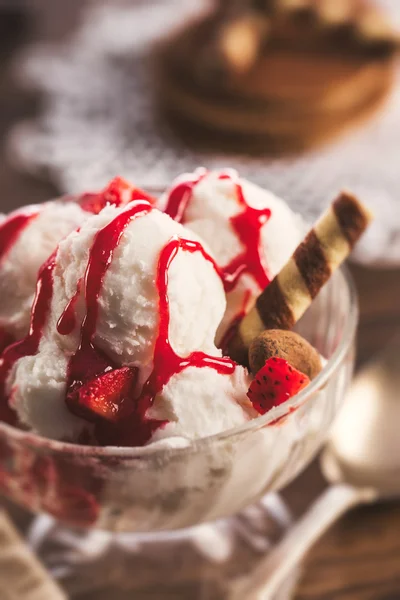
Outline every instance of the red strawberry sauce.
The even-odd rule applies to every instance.
[[[69,387],[79,385],[107,371],[117,368],[103,352],[95,348],[93,341],[96,331],[99,309],[99,299],[107,270],[112,261],[114,252],[118,245],[126,228],[133,220],[150,212],[151,208],[150,203],[144,201],[137,201],[126,210],[121,213],[107,225],[97,233],[92,246],[84,279],[84,293],[86,305],[86,314],[82,324],[81,333],[81,343],[76,353],[70,360],[68,376]],[[60,318],[58,324],[58,331],[62,336],[72,333],[76,322],[74,308],[79,295],[75,295],[69,303]]]
[[[270,282],[266,272],[266,267],[261,250],[261,228],[269,219],[271,215],[270,209],[257,209],[249,206],[244,195],[242,186],[239,182],[237,174],[233,171],[228,170],[219,174],[219,180],[231,180],[235,186],[238,204],[243,210],[229,219],[231,224],[243,248],[228,264],[221,268],[221,273],[226,293],[233,290],[242,274],[249,273],[263,290]],[[179,180],[175,186],[169,191],[165,212],[178,222],[185,223],[185,213],[191,199],[193,189],[208,173],[205,169],[199,169],[188,180]]]
[[[95,435],[99,444],[142,445],[148,441],[154,431],[164,423],[146,418],[146,414],[155,397],[174,375],[191,366],[199,368],[210,367],[222,374],[234,373],[235,363],[229,359],[210,356],[201,352],[195,352],[184,358],[177,355],[172,348],[169,339],[170,315],[168,293],[168,275],[169,267],[179,251],[193,253],[200,252],[206,260],[210,262],[219,274],[219,268],[199,243],[174,237],[161,250],[157,269],[156,284],[159,295],[159,312],[160,316],[159,331],[155,346],[154,369],[144,386],[139,400],[132,399],[132,411],[130,416],[117,425],[99,421],[95,429]],[[146,200],[137,200],[96,234],[91,250],[84,279],[79,285],[77,293],[68,304],[58,322],[58,332],[62,335],[69,335],[76,325],[75,308],[82,284],[86,305],[86,314],[81,327],[81,342],[75,355],[71,357],[68,372],[68,391],[102,374],[118,368],[94,343],[99,311],[99,299],[106,274],[126,228],[133,220],[151,212],[152,206]],[[53,295],[53,271],[55,264],[55,255],[44,266],[40,273],[30,332],[26,339],[12,346],[5,351],[0,362],[0,378],[3,412],[12,412],[8,407],[4,391],[6,379],[16,361],[22,357],[35,354],[38,350]],[[11,415],[6,415],[8,422]]]
[[[39,211],[27,213],[19,212],[5,219],[0,225],[0,263],[9,252],[16,241],[30,222],[38,216]]]
[[[37,297],[35,301],[37,312],[36,318],[32,320],[30,331],[28,336],[24,341],[10,346],[14,340],[3,328],[0,328],[0,352],[3,352],[0,361],[0,420],[12,423],[15,423],[15,413],[8,407],[8,403],[4,396],[4,388],[5,380],[14,363],[21,357],[25,355],[36,353],[41,334],[37,331],[41,328],[40,299]],[[40,211],[27,212],[29,213],[20,212],[13,214],[0,224],[0,265],[26,228],[34,219],[38,217]],[[46,288],[47,281],[46,276],[48,264],[46,263],[42,269],[41,277],[39,283],[41,289]],[[41,292],[38,288],[38,296]],[[43,290],[41,293],[43,297]]]
[[[215,369],[219,372],[228,374],[234,372],[235,364],[228,359],[215,358],[200,352],[196,352],[185,358],[180,357],[173,351],[168,336],[170,316],[168,296],[168,269],[180,249],[191,253],[199,252],[218,269],[199,243],[173,237],[161,251],[158,265],[156,283],[159,295],[159,311],[160,317],[159,332],[155,347],[153,372],[145,384],[139,402],[132,402],[132,415],[117,427],[104,423],[99,423],[96,434],[103,442],[136,445],[144,444],[162,423],[146,419],[146,414],[152,403],[154,398],[168,382],[173,375],[178,373],[188,366],[203,367],[207,366]],[[107,371],[117,368],[93,343],[99,311],[98,302],[105,276],[115,251],[128,224],[134,219],[149,213],[152,207],[146,202],[138,200],[133,207],[125,211],[98,233],[92,247],[85,277],[85,295],[87,311],[81,330],[81,344],[76,354],[71,360],[69,370],[69,387],[79,385],[91,378]],[[59,322],[58,329],[65,334],[72,332],[65,327],[66,321],[71,324],[71,302]]]
[[[14,364],[22,357],[35,355],[38,350],[50,307],[53,293],[53,273],[55,265],[55,252],[42,267],[40,271],[37,285],[36,296],[32,310],[30,329],[28,335],[22,340],[8,347],[3,353],[0,359],[0,420],[15,424],[16,418],[15,413],[8,405],[8,401],[5,391],[5,386],[7,378]]]
[[[168,293],[168,271],[172,262],[180,250],[191,253],[200,252],[206,260],[211,262],[218,273],[218,269],[213,260],[205,251],[200,243],[179,238],[173,238],[163,249],[160,255],[156,280],[159,297],[159,311],[160,317],[159,332],[155,347],[153,372],[144,387],[140,403],[140,409],[143,414],[149,408],[155,396],[174,375],[191,366],[199,368],[209,367],[214,369],[221,374],[232,374],[235,369],[235,363],[227,358],[212,357],[202,352],[195,352],[184,358],[177,355],[172,348],[169,339],[169,331],[170,315]]]

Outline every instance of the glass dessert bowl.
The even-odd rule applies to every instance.
[[[353,370],[355,334],[358,316],[356,296],[352,281],[346,270],[342,269],[335,274],[297,325],[297,329],[327,360],[323,370],[307,388],[284,404],[236,429],[193,441],[177,438],[170,438],[140,448],[94,447],[53,441],[0,422],[0,492],[29,510],[48,513],[69,526],[93,527],[113,532],[155,532],[185,528],[233,515],[271,491],[278,490],[295,477],[310,461],[324,442],[330,426],[342,403]]]
[[[155,583],[183,583],[174,561],[186,562],[196,587],[173,598],[225,598],[204,591],[204,576],[227,586],[240,575],[250,575],[257,559],[268,547],[271,531],[262,526],[265,514],[253,519],[272,499],[279,504],[277,492],[307,465],[324,441],[343,400],[354,364],[354,343],[358,314],[355,292],[347,270],[337,270],[369,223],[369,213],[355,197],[343,192],[305,237],[305,223],[276,196],[242,179],[233,171],[209,172],[203,169],[179,177],[158,199],[116,177],[103,191],[52,202],[10,215],[1,225],[0,283],[7,292],[0,303],[0,330],[6,342],[0,361],[0,493],[39,515],[27,537],[55,575],[64,580],[90,562],[95,571],[80,569],[87,590],[117,576],[123,586],[147,588]],[[25,260],[27,240],[42,253],[29,266]],[[242,521],[245,514],[258,524],[255,537]],[[58,211],[68,231],[56,230],[52,224]],[[50,234],[53,253],[43,246],[44,230]],[[68,583],[67,590],[73,594],[83,586]],[[37,286],[26,275],[38,271]],[[290,523],[278,517],[283,530]],[[54,555],[54,543],[62,545]],[[241,560],[232,564],[238,551]]]

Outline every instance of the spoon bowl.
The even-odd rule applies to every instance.
[[[392,499],[400,496],[400,467],[396,469],[378,471],[373,468],[360,470],[355,465],[336,455],[334,451],[328,446],[323,453],[320,460],[323,473],[326,479],[333,484],[346,483],[356,488],[365,489],[369,489],[374,492],[376,499]]]
[[[350,389],[347,400],[332,430],[329,441],[321,457],[321,466],[326,479],[331,483],[345,482],[356,487],[374,487],[378,496],[400,496],[400,442],[398,432],[400,420],[400,336],[394,339],[381,355],[365,368],[354,381]]]

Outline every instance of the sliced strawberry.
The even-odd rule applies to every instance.
[[[247,394],[254,407],[260,414],[264,414],[273,408],[280,405],[292,397],[309,384],[310,380],[307,376],[294,368],[284,359],[277,357],[272,357],[267,360],[263,368],[256,374],[254,379],[251,384]]]
[[[105,373],[111,370],[116,370],[118,367],[111,362],[109,358],[99,349],[90,344],[83,344],[77,351],[70,361],[68,371],[68,387],[70,392],[74,388],[80,388],[83,384],[96,379]]]
[[[133,400],[133,394],[137,378],[137,369],[126,367],[107,372],[89,381],[78,387],[70,388],[66,401],[69,408],[74,414],[90,421],[96,421],[99,419],[103,419],[109,422],[116,423],[132,413],[134,407]]]
[[[157,201],[156,198],[146,192],[140,188],[134,187],[132,187],[131,192],[131,200],[146,200],[153,206],[155,206]]]
[[[102,193],[84,193],[79,198],[79,203],[82,209],[87,212],[94,214],[99,214],[105,205]]]
[[[130,185],[127,181],[120,177],[115,177],[103,191],[101,195],[103,199],[104,205],[113,205],[118,207],[123,206],[129,203],[132,199],[132,192],[134,188]]]
[[[87,193],[82,195],[79,201],[82,209],[93,214],[97,214],[108,205],[113,205],[119,207],[123,206],[134,200],[142,199],[149,201],[152,205],[155,204],[155,199],[144,191],[139,188],[134,187],[121,177],[115,177],[103,191],[98,193]]]

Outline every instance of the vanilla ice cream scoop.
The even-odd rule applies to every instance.
[[[0,350],[10,342],[20,339],[27,334],[38,274],[40,267],[55,250],[60,241],[84,222],[92,213],[97,213],[108,204],[123,206],[137,196],[149,198],[144,192],[133,187],[120,178],[115,178],[105,189],[98,193],[84,194],[78,197],[67,197],[37,205],[28,206],[0,218]]]
[[[181,175],[174,183],[171,188],[160,200],[160,206],[169,215],[199,235],[208,245],[219,266],[227,295],[227,310],[218,331],[217,342],[221,342],[223,337],[235,321],[249,311],[260,292],[280,270],[302,239],[305,229],[302,219],[289,208],[286,203],[271,193],[239,177],[233,169],[209,172],[204,169],[198,169],[194,173]]]
[[[105,245],[113,242],[113,232],[124,224],[123,231],[111,253],[110,262],[99,287],[96,326],[93,342],[116,363],[140,369],[140,380],[145,381],[152,370],[155,344],[159,329],[160,313],[157,276],[158,260],[163,250],[174,240],[184,239],[195,242],[197,236],[159,211],[152,210],[143,203],[144,208],[135,214],[136,204],[123,211],[111,206],[106,208],[98,215],[87,220],[78,231],[73,233],[60,243],[56,259],[50,329],[49,334],[56,337],[57,344],[67,352],[75,351],[80,338],[82,322],[88,310],[84,297],[85,290],[82,282],[90,264],[94,281],[96,262],[102,261],[102,250],[96,257],[96,244],[100,248],[98,233],[103,232]],[[206,260],[202,251],[180,251],[177,247],[168,269],[168,284],[169,340],[175,352],[184,356],[195,350],[217,354],[214,341],[216,331],[225,309],[224,291],[212,260]],[[73,328],[66,333],[63,326],[68,313],[65,309],[71,301],[75,304]],[[64,316],[57,327],[57,323],[64,310]]]
[[[30,335],[18,347],[5,352],[0,372],[11,407],[16,411],[21,422],[36,432],[51,438],[78,441],[90,435],[96,442],[123,445],[140,445],[163,436],[182,435],[189,437],[205,436],[249,420],[251,412],[246,397],[248,385],[244,369],[221,355],[214,342],[217,329],[226,309],[225,291],[215,261],[195,234],[153,207],[146,201],[137,200],[122,208],[109,205],[60,242],[57,252],[41,270]],[[198,407],[199,420],[190,419]],[[213,409],[212,397],[219,397]],[[221,416],[215,420],[216,410]]]
[[[87,217],[87,213],[74,201],[61,202],[56,200],[39,205],[33,205],[14,212],[0,221],[0,327],[4,336],[8,335],[11,341],[19,339],[28,333],[30,316],[39,268],[54,250],[60,240],[80,225]]]

